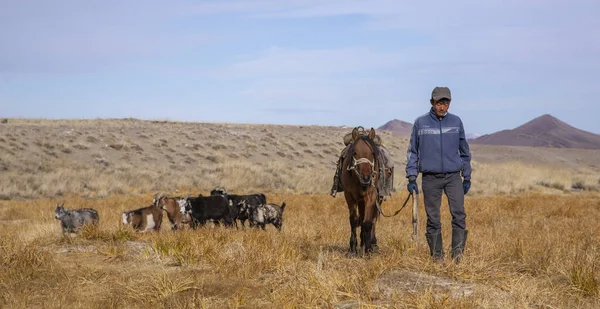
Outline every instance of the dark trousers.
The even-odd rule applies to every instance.
[[[464,194],[460,172],[455,173],[439,174],[422,174],[422,189],[424,197],[424,201],[427,218],[427,225],[426,230],[428,234],[436,234],[441,232],[440,211],[441,205],[442,191],[447,195],[450,210],[452,217],[452,229],[466,229],[466,215],[464,209]]]

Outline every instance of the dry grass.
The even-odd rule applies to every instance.
[[[488,163],[484,164],[474,160],[472,164],[473,172],[473,180],[477,185],[473,187],[472,194],[476,195],[483,194],[516,194],[531,191],[541,191],[546,192],[549,188],[551,193],[568,193],[572,191],[598,191],[599,186],[596,183],[599,176],[598,172],[583,169],[577,170],[562,168],[554,166],[526,164],[517,161],[502,163]]]
[[[594,308],[600,307],[598,266],[600,262],[600,203],[595,195],[564,196],[531,194],[468,198],[466,204],[470,232],[464,262],[458,265],[450,263],[435,265],[429,261],[423,238],[418,249],[409,239],[411,228],[409,211],[403,211],[397,217],[381,219],[377,227],[381,253],[370,258],[349,259],[345,257],[349,232],[346,205],[341,196],[334,199],[326,195],[268,194],[268,200],[277,203],[286,202],[284,229],[280,234],[270,225],[266,231],[216,228],[137,234],[119,225],[121,211],[150,203],[151,195],[116,195],[101,199],[83,199],[75,196],[65,197],[67,208],[90,207],[99,210],[101,225],[69,238],[62,238],[58,221],[53,218],[53,209],[58,200],[0,201],[0,307],[19,308],[55,307],[94,308],[145,308],[149,307],[200,308],[332,308],[336,306],[406,308]],[[450,234],[449,214],[445,202],[443,208],[445,246],[448,251]],[[403,195],[383,205],[389,210],[398,207]]]
[[[346,127],[295,126],[194,123],[158,121],[143,121],[132,119],[110,120],[34,120],[13,119],[0,127],[0,172],[0,199],[56,197],[71,193],[86,197],[104,197],[114,194],[136,194],[164,190],[172,191],[193,188],[207,190],[224,183],[231,190],[262,190],[268,192],[324,193],[329,191],[337,157],[343,147],[342,138],[350,129]],[[597,191],[600,186],[599,168],[600,164],[600,152],[588,150],[511,147],[473,145],[473,180],[472,195],[511,194],[538,190],[559,193],[573,191]],[[407,139],[393,136],[386,132],[380,132],[396,166],[395,187],[402,190],[405,185],[404,173]]]
[[[422,235],[419,249],[410,240],[410,213],[406,210],[393,218],[382,218],[377,227],[381,254],[369,258],[345,259],[349,233],[347,208],[341,195],[334,199],[324,194],[330,189],[336,156],[343,147],[341,138],[350,128],[338,127],[211,124],[134,120],[11,120],[0,128],[0,307],[17,308],[59,307],[124,308],[168,307],[173,308],[375,308],[600,308],[600,203],[598,199],[600,157],[597,151],[505,147],[473,146],[473,186],[466,203],[469,237],[464,264],[432,265]],[[270,202],[287,202],[283,232],[211,228],[170,232],[165,217],[161,233],[137,234],[119,224],[121,211],[148,205],[155,191],[166,191],[177,195],[205,193],[219,184],[236,193],[265,192]],[[62,238],[58,221],[53,218],[55,203],[65,201],[68,208],[91,207],[99,211],[101,224],[71,238]],[[384,206],[389,213],[405,196],[404,167],[407,140],[381,133],[396,165],[395,187],[400,190]],[[443,208],[445,246],[450,245],[449,215],[445,201]]]

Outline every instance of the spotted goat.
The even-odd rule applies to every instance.
[[[249,218],[251,226],[259,227],[266,231],[266,224],[271,224],[276,227],[278,231],[281,231],[282,226],[283,222],[283,213],[287,204],[284,201],[281,206],[274,204],[262,204],[257,207],[249,208],[250,212]]]

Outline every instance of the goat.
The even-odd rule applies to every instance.
[[[221,195],[225,196],[236,209],[236,219],[240,220],[241,225],[242,223],[242,228],[245,228],[245,221],[249,219],[250,214],[252,210],[262,204],[266,204],[266,197],[263,193],[244,195],[230,194],[226,191],[224,187],[219,186],[214,189],[210,192],[211,196],[217,195]],[[250,221],[251,228],[253,225],[252,221]]]
[[[202,226],[209,220],[213,220],[217,225],[217,222],[222,221],[227,226],[233,226],[235,222],[235,214],[231,203],[226,197],[221,195],[205,196],[200,195],[195,198],[186,198],[185,212],[191,216],[191,228],[196,229],[198,225]]]
[[[69,235],[69,233],[74,233],[79,232],[84,225],[98,225],[99,221],[99,217],[98,213],[95,209],[87,208],[83,208],[75,210],[69,210],[65,208],[63,202],[62,206],[57,204],[55,211],[55,218],[61,222],[62,231],[64,235]]]
[[[172,230],[176,230],[182,228],[183,224],[190,223],[191,219],[189,214],[185,212],[185,201],[190,197],[183,198],[179,197],[175,197],[169,198],[166,194],[162,193],[160,194],[156,194],[153,200],[153,205],[166,211],[169,221],[170,221]],[[184,210],[181,210],[182,206]]]
[[[129,211],[122,212],[122,225],[131,225],[136,231],[141,232],[146,232],[151,230],[160,231],[161,226],[163,219],[163,214],[162,209],[153,205]]]
[[[257,207],[249,208],[250,215],[249,217],[251,226],[256,226],[266,230],[266,224],[272,224],[276,227],[278,231],[281,231],[282,226],[283,222],[283,213],[287,204],[284,201],[281,206],[274,204],[262,204]]]

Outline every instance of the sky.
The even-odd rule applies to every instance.
[[[550,114],[580,129],[600,134],[600,124],[591,104],[600,94],[600,0],[526,0],[409,1],[395,0],[278,0],[160,1],[0,0],[0,117],[65,119],[84,118],[128,118],[207,122],[378,127],[393,119],[411,122],[429,111],[431,91],[436,86],[448,86],[452,92],[451,113],[460,116],[468,133],[485,134],[516,127],[542,114]]]

